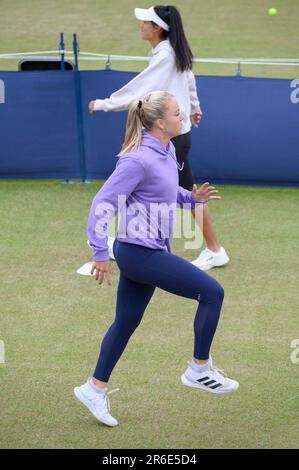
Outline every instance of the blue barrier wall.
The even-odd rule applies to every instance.
[[[5,103],[0,105],[0,177],[29,179],[36,178],[50,178],[80,177],[79,170],[78,139],[76,125],[76,111],[73,73],[59,73],[55,72],[0,72],[0,77],[5,83]]]
[[[195,178],[199,182],[206,180],[216,183],[265,184],[299,186],[299,103],[291,102],[291,80],[232,77],[220,77],[198,76],[196,80],[204,116],[198,129],[192,128],[193,143],[190,158]],[[79,178],[82,170],[82,157],[80,165],[79,131],[75,89],[74,72],[0,72],[0,142],[0,179],[32,179],[36,178],[63,179]],[[83,130],[86,173],[87,178],[106,178],[114,170],[117,155],[123,142],[127,112],[96,113],[89,115],[88,104],[91,99],[107,97],[136,75],[130,72],[103,71],[79,71],[83,112]]]

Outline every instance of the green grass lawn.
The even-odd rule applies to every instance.
[[[101,183],[68,186],[52,181],[0,181],[1,252],[0,283],[1,314],[0,339],[5,344],[6,360],[0,367],[0,448],[276,448],[298,447],[298,365],[290,361],[292,339],[298,338],[298,236],[299,226],[298,189],[219,186],[223,199],[210,205],[217,233],[232,259],[229,266],[209,272],[225,287],[225,299],[221,319],[212,350],[215,364],[240,382],[240,391],[229,397],[213,396],[183,387],[179,378],[193,352],[193,320],[197,303],[157,290],[140,326],[135,333],[112,376],[110,388],[120,387],[120,391],[111,397],[112,412],[121,424],[117,429],[109,429],[96,422],[73,396],[73,387],[80,384],[93,372],[102,339],[114,317],[118,271],[115,265],[112,287],[98,286],[93,278],[76,275],[76,269],[91,257],[86,242],[86,223],[91,201]],[[72,33],[77,32],[81,51],[131,55],[147,55],[150,45],[140,39],[139,25],[133,14],[133,7],[151,7],[151,1],[55,0],[0,0],[0,53],[7,53],[57,49],[61,30],[65,33],[66,49],[72,49]],[[195,57],[249,57],[298,58],[298,30],[299,2],[295,0],[187,0],[171,2],[181,10],[187,35]],[[242,75],[287,78],[298,78],[299,68],[282,68],[258,66],[242,66]],[[195,74],[235,75],[235,65],[194,65]],[[197,256],[198,251],[184,250],[184,239],[175,239],[172,244],[175,253],[191,260]],[[115,62],[112,68],[138,71],[145,67],[145,63]],[[17,61],[0,60],[0,70],[17,70]],[[80,69],[103,69],[103,62],[82,62]],[[267,15],[268,7],[278,7],[278,15],[272,18]]]
[[[230,396],[214,396],[181,386],[180,378],[193,351],[193,319],[197,305],[194,301],[185,299],[157,290],[140,325],[112,375],[110,388],[120,387],[120,391],[111,397],[112,412],[121,424],[118,428],[110,429],[98,423],[73,396],[73,387],[80,384],[93,372],[102,338],[114,318],[118,270],[115,264],[112,287],[98,286],[93,278],[80,276],[74,271],[91,256],[86,243],[86,225],[90,204],[101,183],[65,186],[57,182],[38,181],[28,182],[1,181],[0,185],[1,249],[1,314],[0,339],[5,342],[6,361],[0,368],[0,448],[7,448],[247,448],[294,448],[298,446],[298,365],[291,362],[291,341],[298,337],[298,276],[299,262],[297,254],[299,224],[298,189],[219,186],[223,199],[210,205],[217,233],[232,259],[228,266],[210,272],[226,289],[221,319],[212,350],[215,364],[240,382],[240,391]],[[172,246],[175,253],[191,260],[197,255],[197,251],[184,251],[184,240],[174,240]]]
[[[104,0],[42,0],[0,0],[0,53],[7,53],[46,50],[57,50],[60,32],[65,32],[66,50],[72,50],[73,33],[77,33],[81,51],[127,55],[148,55],[149,43],[140,39],[139,24],[132,13],[135,6],[146,8],[152,6],[152,1],[114,0],[108,2]],[[187,36],[191,45],[195,57],[204,58],[210,57],[227,58],[235,57],[298,58],[298,30],[299,4],[298,0],[208,0],[175,0],[171,2],[181,10]],[[287,78],[297,78],[299,74],[298,67],[250,66],[242,66],[242,75],[247,76],[257,76]],[[195,64],[194,69],[195,74],[230,75],[236,74],[236,66],[232,65]],[[145,67],[146,63],[115,62],[111,65],[116,69],[140,71]],[[80,69],[103,69],[103,62],[80,61]],[[0,60],[0,70],[17,70],[17,60]],[[267,14],[268,8],[275,6],[278,10],[276,17],[271,17]]]

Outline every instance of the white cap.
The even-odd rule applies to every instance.
[[[148,9],[135,8],[134,12],[137,19],[143,21],[152,21],[158,25],[163,29],[167,31],[169,31],[169,25],[166,24],[156,13],[154,9],[154,7],[151,7]]]

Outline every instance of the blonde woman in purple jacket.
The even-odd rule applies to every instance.
[[[91,207],[88,222],[88,238],[93,251],[93,263],[92,270],[98,283],[102,284],[105,276],[109,286],[111,270],[108,247],[108,237],[109,223],[118,212],[120,220],[118,234],[113,247],[115,259],[120,270],[115,319],[103,339],[97,364],[93,375],[82,385],[74,388],[75,397],[100,421],[108,426],[118,426],[118,421],[111,415],[108,397],[108,381],[130,338],[140,323],[144,313],[157,287],[173,294],[194,300],[196,304],[194,323],[194,339],[193,356],[181,378],[182,385],[214,394],[226,394],[237,391],[239,383],[226,377],[213,365],[210,353],[211,346],[218,323],[224,296],[224,289],[215,279],[185,260],[171,253],[170,238],[173,231],[176,206],[192,209],[211,200],[221,199],[217,190],[206,181],[198,190],[195,184],[191,192],[179,186],[175,148],[170,139],[180,134],[184,117],[174,96],[164,90],[147,94],[142,100],[132,102],[129,110],[125,140],[116,168],[95,197]],[[166,328],[165,336],[169,335]]]

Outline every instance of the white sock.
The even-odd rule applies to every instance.
[[[206,362],[208,363],[203,364],[199,364],[194,361],[194,359],[192,359],[191,364],[191,368],[196,371],[199,372],[201,372],[207,369],[208,369],[209,365],[209,361]]]
[[[94,390],[92,391],[94,391],[101,394],[105,394],[106,393],[108,389],[107,387],[103,388],[100,388],[95,385],[92,378],[89,378],[88,381],[89,386]]]
[[[218,251],[214,251],[210,249],[207,249],[213,254],[219,254],[221,250],[221,247]]]

